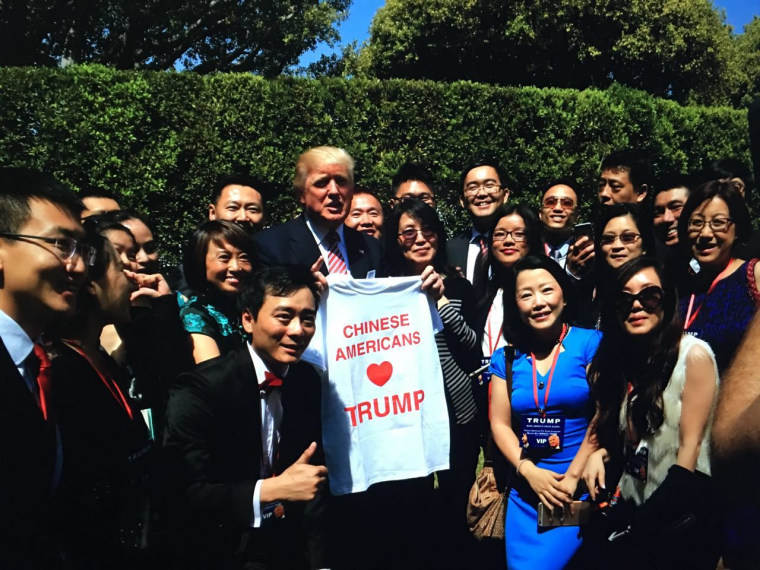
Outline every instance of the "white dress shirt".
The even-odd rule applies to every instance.
[[[307,215],[305,215],[306,225],[314,237],[315,241],[326,264],[328,261],[328,254],[330,246],[327,242],[327,236],[330,230],[325,231],[317,228],[311,221]],[[344,225],[340,224],[335,230],[339,237],[338,247],[345,263],[347,272],[350,273],[350,267],[345,242],[344,229]]]

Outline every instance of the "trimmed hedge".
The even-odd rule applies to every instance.
[[[289,190],[295,159],[308,147],[328,143],[346,148],[357,160],[357,181],[388,195],[391,175],[406,160],[430,164],[441,183],[441,209],[452,232],[468,223],[457,202],[456,182],[461,168],[473,157],[494,155],[517,182],[518,199],[537,206],[540,182],[560,176],[576,176],[584,185],[581,202],[585,209],[594,201],[599,162],[609,151],[626,146],[640,147],[656,159],[656,170],[687,172],[699,167],[704,157],[736,156],[749,164],[747,112],[726,108],[686,107],[617,85],[605,91],[498,87],[467,82],[447,84],[422,81],[281,78],[267,81],[249,74],[196,75],[192,73],[122,72],[99,66],[77,66],[64,69],[0,68],[0,162],[6,165],[25,165],[49,171],[75,189],[89,186],[106,188],[123,195],[130,206],[150,214],[156,220],[166,254],[175,258],[187,231],[204,218],[211,186],[217,175],[240,167],[274,183],[276,190],[267,203],[272,224],[292,217],[299,210]]]

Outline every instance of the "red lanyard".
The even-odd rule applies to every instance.
[[[549,394],[554,373],[558,359],[559,354],[561,351],[562,343],[568,331],[568,326],[563,323],[563,329],[557,344],[557,348],[551,366],[545,392],[544,403],[544,408],[539,408],[537,377],[537,367],[535,354],[531,351],[533,380],[533,391],[536,408],[539,414],[543,417],[545,417]]]
[[[74,340],[62,339],[63,343],[86,359],[89,364],[97,373],[103,383],[116,401],[125,411],[128,415],[130,419],[133,419],[133,412],[117,383],[111,378],[104,375],[98,368],[92,360],[81,347],[80,343]]]
[[[503,333],[503,324],[499,327],[498,336],[495,337],[495,341],[492,332],[492,324],[493,302],[490,308],[487,319],[487,329],[488,340],[489,356],[493,355],[493,354],[497,348]],[[502,290],[500,288],[497,292],[497,296],[502,294]]]
[[[731,258],[726,266],[714,280],[705,294],[705,298],[693,313],[692,312],[695,300],[695,293],[691,294],[684,325],[684,330],[688,330],[696,319],[707,297],[712,292],[719,282],[727,273],[731,267],[735,258]]]

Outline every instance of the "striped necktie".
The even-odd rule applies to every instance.
[[[348,274],[347,266],[339,248],[340,240],[338,233],[334,230],[331,230],[326,237],[326,242],[328,246],[328,256],[327,263],[329,273]]]

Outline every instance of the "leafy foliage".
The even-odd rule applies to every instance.
[[[186,233],[205,217],[212,183],[219,174],[242,168],[275,184],[276,192],[266,202],[271,223],[280,223],[300,211],[290,192],[294,163],[300,153],[313,145],[328,144],[344,147],[356,158],[358,181],[388,198],[391,176],[405,160],[428,164],[438,177],[441,210],[452,233],[466,225],[466,217],[457,204],[456,182],[461,168],[474,157],[494,156],[517,181],[517,199],[537,207],[538,189],[544,180],[570,175],[584,182],[580,198],[585,208],[594,201],[599,162],[609,151],[626,146],[640,147],[656,158],[658,170],[686,172],[700,167],[704,158],[732,156],[749,161],[746,113],[723,107],[685,107],[616,84],[606,91],[501,87],[463,82],[444,84],[431,81],[279,78],[271,81],[247,74],[196,75],[192,73],[122,72],[98,66],[74,66],[64,69],[0,68],[0,161],[7,165],[25,165],[49,171],[74,188],[103,187],[124,195],[126,203],[155,217],[166,253],[176,257]]]
[[[369,43],[361,54],[361,68],[368,76],[442,80],[468,80],[506,85],[529,85],[579,88],[594,87],[604,88],[616,82],[647,91],[655,96],[705,104],[727,103],[736,91],[742,74],[737,65],[736,50],[730,28],[709,0],[564,0],[543,4],[528,0],[388,0],[373,21]]]
[[[0,15],[0,66],[50,65],[88,62],[99,63],[122,69],[170,70],[177,65],[200,72],[221,71],[255,71],[269,77],[278,75],[286,68],[296,63],[300,55],[325,40],[330,46],[339,38],[334,24],[346,17],[350,0],[294,0],[273,2],[268,0],[95,0],[85,2],[52,2],[45,0],[2,0]]]

